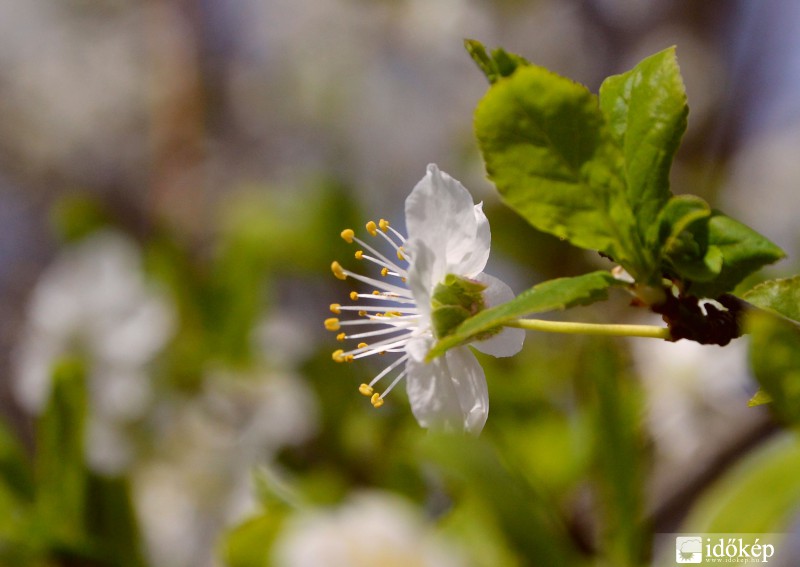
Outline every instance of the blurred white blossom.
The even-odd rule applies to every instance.
[[[288,520],[277,540],[273,552],[273,564],[277,567],[403,567],[456,567],[468,564],[462,554],[436,533],[433,527],[414,506],[397,496],[379,492],[364,492],[353,496],[338,508],[327,510],[304,510]]]
[[[687,340],[675,342],[631,340],[635,365],[642,379],[646,394],[647,420],[660,458],[673,466],[686,467],[703,460],[718,443],[747,423],[749,418],[756,418],[757,410],[747,407],[747,402],[756,389],[748,370],[746,339],[737,339],[725,347],[703,345]]]
[[[126,425],[144,416],[151,401],[151,383],[147,367],[165,346],[174,331],[174,313],[167,296],[145,279],[137,246],[125,236],[107,231],[95,234],[65,250],[41,276],[31,294],[26,326],[15,352],[15,378],[13,389],[18,402],[31,413],[39,413],[44,407],[50,394],[52,366],[63,356],[82,356],[87,363],[90,404],[87,445],[87,458],[96,470],[111,473],[120,471],[132,457],[125,431]]]
[[[282,351],[282,357],[275,356],[285,340],[292,343],[297,330],[290,320],[278,318],[284,325],[285,335],[274,334],[276,342],[257,352],[260,360],[256,368],[241,373],[217,367],[208,371],[201,389],[196,396],[162,400],[156,412],[157,429],[160,433],[153,448],[154,457],[141,464],[134,472],[134,493],[144,537],[152,564],[164,567],[203,567],[215,565],[214,552],[220,532],[259,508],[252,482],[252,471],[255,466],[271,462],[280,449],[307,441],[318,429],[318,403],[308,387],[292,369],[302,353],[298,351]],[[268,317],[254,329],[253,343],[258,346],[265,330],[276,329],[272,317]]]

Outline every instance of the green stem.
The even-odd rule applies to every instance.
[[[665,327],[659,327],[647,325],[603,324],[552,321],[533,319],[518,319],[504,324],[509,327],[515,327],[530,330],[558,333],[615,336],[625,336],[664,339],[668,341],[671,337],[670,330]]]

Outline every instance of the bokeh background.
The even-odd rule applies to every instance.
[[[547,278],[575,275],[604,265],[600,259],[533,230],[501,204],[485,175],[471,130],[472,111],[488,85],[463,50],[464,37],[507,49],[597,90],[603,78],[675,44],[690,104],[689,127],[673,171],[673,191],[695,193],[770,237],[790,254],[769,276],[797,273],[800,247],[800,159],[800,4],[791,1],[568,0],[3,0],[0,4],[0,527],[0,560],[7,565],[144,565],[179,567],[282,565],[635,565],[650,562],[655,534],[684,531],[797,532],[797,493],[780,483],[798,470],[764,473],[777,462],[798,463],[796,444],[764,408],[746,407],[756,388],[748,367],[746,338],[724,348],[639,340],[609,342],[529,334],[522,354],[508,361],[484,359],[493,410],[480,439],[438,439],[417,427],[400,387],[378,411],[355,391],[379,366],[333,364],[334,339],[322,326],[329,303],[344,299],[350,288],[330,275],[330,260],[352,257],[338,232],[384,216],[402,230],[404,199],[432,161],[462,181],[485,206],[495,243],[488,271],[508,281],[517,293]],[[645,321],[620,295],[605,304],[568,313],[570,319]]]

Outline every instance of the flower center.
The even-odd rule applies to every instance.
[[[374,391],[376,384],[400,368],[409,359],[404,347],[413,338],[430,330],[420,328],[420,315],[411,293],[405,284],[408,273],[407,267],[412,258],[403,246],[407,240],[383,218],[377,224],[371,221],[366,224],[366,230],[373,237],[382,237],[391,247],[397,260],[391,259],[357,237],[352,229],[344,229],[340,235],[347,243],[356,243],[362,248],[355,252],[355,258],[375,264],[380,268],[381,279],[365,276],[343,268],[339,262],[334,261],[331,266],[334,276],[342,280],[352,278],[373,288],[372,293],[361,293],[354,290],[349,295],[350,300],[358,304],[344,305],[335,302],[329,306],[333,315],[354,314],[354,318],[342,319],[334,316],[323,321],[325,328],[337,333],[337,341],[357,340],[357,346],[351,350],[338,349],[331,354],[335,362],[349,362],[377,354],[384,355],[388,353],[402,354],[367,383],[360,385],[359,392],[370,398],[373,406],[377,408],[383,405],[385,396],[406,376],[406,368],[401,369],[382,393]],[[347,332],[347,328],[352,328],[354,332]]]

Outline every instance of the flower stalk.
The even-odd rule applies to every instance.
[[[647,325],[613,324],[606,324],[571,322],[553,321],[534,319],[518,319],[504,324],[505,326],[530,330],[556,333],[610,336],[622,336],[652,338],[667,340],[671,340],[670,328]]]

